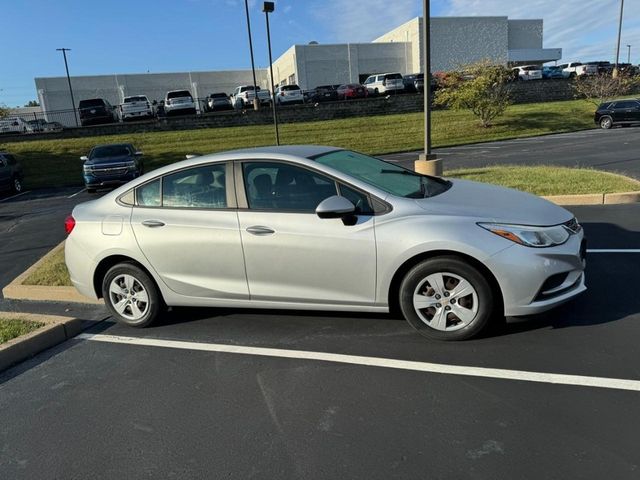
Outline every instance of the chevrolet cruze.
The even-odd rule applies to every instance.
[[[562,303],[585,291],[585,243],[581,227],[570,212],[536,196],[487,184],[425,176],[373,157],[342,149],[317,146],[290,146],[249,149],[198,157],[155,170],[96,200],[78,205],[67,219],[66,263],[74,286],[84,295],[103,299],[116,320],[135,327],[149,326],[167,306],[247,307],[382,312],[398,309],[418,332],[431,339],[462,340],[478,334],[495,319],[539,313]]]

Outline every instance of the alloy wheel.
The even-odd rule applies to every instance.
[[[127,274],[122,274],[115,277],[111,282],[109,289],[109,293],[110,301],[116,311],[125,319],[136,321],[142,319],[150,308],[149,295],[141,282],[131,275]]]

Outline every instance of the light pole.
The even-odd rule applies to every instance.
[[[275,10],[274,2],[268,1],[263,2],[263,12],[265,13],[266,21],[266,26],[268,46],[269,62],[269,67],[271,83],[271,101],[275,131],[276,145],[280,145],[277,114],[276,109],[276,103],[274,83],[273,73],[272,54],[270,36],[269,13],[271,13]]]
[[[251,62],[253,78],[254,94],[254,101],[253,99],[254,110],[258,110],[260,105],[257,92],[257,86],[254,59],[250,21],[249,11],[248,4],[248,0],[245,0],[245,5],[246,19],[248,32]]]
[[[431,88],[430,41],[430,0],[423,0],[423,36],[422,40],[423,46],[423,55],[424,97],[424,121],[425,125],[424,142],[424,153],[420,154],[418,160],[414,162],[415,171],[419,173],[438,176],[442,175],[443,169],[442,160],[432,153],[431,136],[431,97],[432,93]]]
[[[621,0],[620,7],[619,24],[617,40],[616,54],[615,65],[613,72],[613,76],[614,78],[618,76],[618,69],[620,49],[621,38],[621,34],[623,19],[624,4],[624,0]]]
[[[631,46],[633,45],[627,44],[628,52],[628,59],[627,63],[630,64],[631,64]]]
[[[64,60],[67,78],[70,94],[72,106],[75,121],[77,128],[79,125],[76,110],[74,98],[71,84],[66,53],[66,51],[70,51],[72,49],[64,48],[58,48],[57,51],[62,51]]]

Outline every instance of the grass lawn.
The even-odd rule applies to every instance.
[[[80,156],[86,155],[91,147],[99,143],[131,142],[144,153],[146,171],[183,159],[185,154],[194,153],[204,154],[238,148],[271,145],[273,141],[273,126],[267,125],[129,134],[54,140],[44,140],[0,143],[0,148],[18,155],[25,169],[25,185],[28,189],[49,186],[81,185],[82,181]],[[495,121],[494,126],[488,129],[481,127],[477,118],[467,111],[438,110],[433,112],[432,140],[435,147],[570,131],[592,128],[594,106],[583,100],[517,105],[510,106],[505,115]],[[286,144],[320,144],[348,148],[370,154],[379,154],[420,149],[423,145],[423,113],[404,114],[363,117],[317,122],[283,124],[280,129],[281,143]]]
[[[6,343],[10,340],[22,335],[24,335],[44,326],[44,323],[29,321],[21,319],[12,319],[0,318],[0,344]]]
[[[61,249],[50,257],[22,283],[28,285],[64,286],[71,286],[69,275],[64,262],[64,249]]]
[[[640,191],[640,181],[623,176],[595,170],[546,166],[534,166],[530,167],[514,166],[500,166],[483,168],[454,170],[445,172],[446,176],[494,184],[516,189],[542,196],[599,193],[610,193]]]
[[[455,170],[446,172],[445,176],[496,184],[525,191],[539,195],[579,194],[584,193],[608,193],[632,191],[640,191],[640,182],[629,178],[609,173],[586,169],[577,169],[541,166],[527,167],[506,166],[472,169]],[[25,280],[25,284],[34,285],[57,286],[72,286],[64,261],[64,248],[52,256]]]

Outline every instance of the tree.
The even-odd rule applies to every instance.
[[[512,78],[512,72],[503,66],[492,64],[488,61],[483,61],[468,66],[459,71],[452,72],[441,78],[441,88],[437,91],[434,103],[438,105],[447,106],[455,110],[470,109],[480,120],[483,127],[487,128],[491,126],[492,120],[501,115],[511,103],[509,82]]]
[[[8,115],[10,110],[9,109],[6,105],[0,104],[0,118],[2,118]]]
[[[31,100],[24,106],[27,107],[36,107],[40,106],[40,105],[37,100]]]
[[[638,78],[624,75],[615,77],[603,74],[598,75],[588,76],[581,78],[577,78],[573,85],[574,90],[577,98],[583,98],[597,106],[606,101],[621,96],[629,94],[635,88],[639,86]]]

